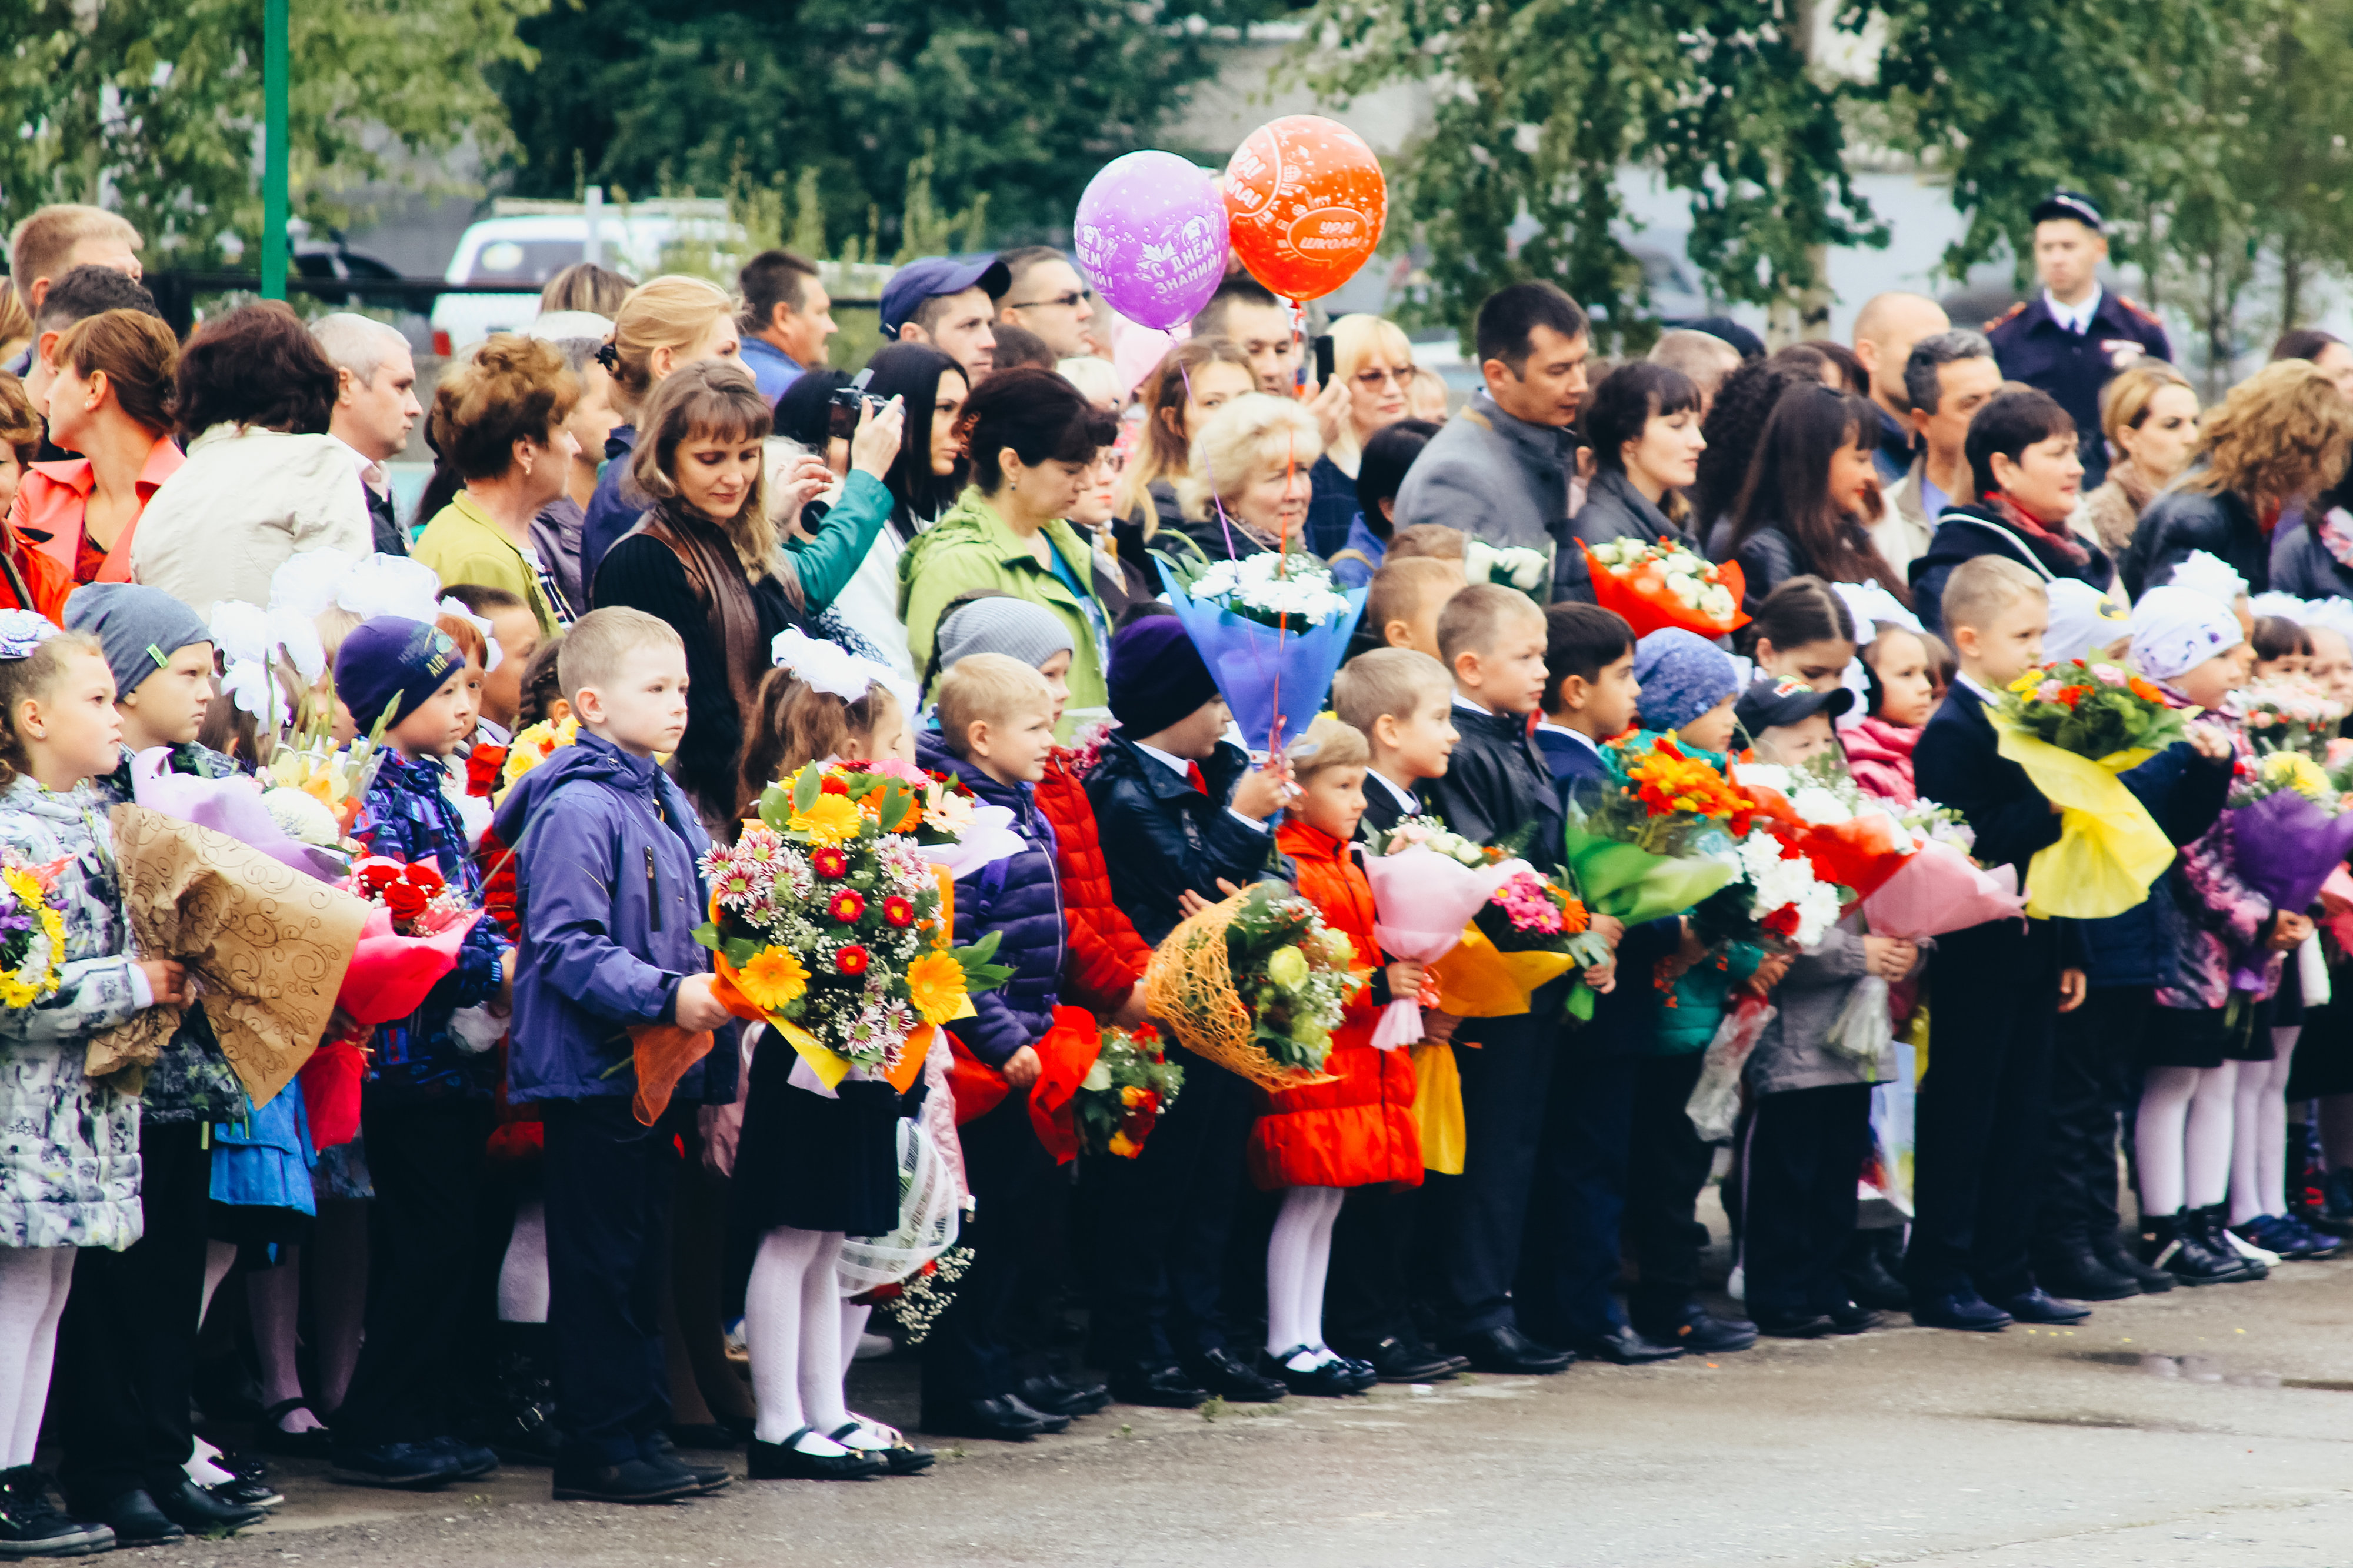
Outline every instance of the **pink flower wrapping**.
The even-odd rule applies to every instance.
[[[1473,868],[1419,846],[1398,853],[1369,858],[1363,863],[1376,900],[1375,938],[1389,959],[1433,963],[1459,944],[1471,920],[1502,885],[1515,875],[1532,870],[1525,861],[1512,860]],[[1371,1039],[1376,1049],[1391,1049],[1414,1043],[1424,1037],[1419,1005],[1413,999],[1398,999],[1385,1008]]]

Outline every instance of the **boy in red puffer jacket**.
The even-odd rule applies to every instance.
[[[1421,1183],[1422,1159],[1413,1105],[1416,1080],[1407,1052],[1374,1050],[1370,1042],[1377,1013],[1393,996],[1413,996],[1421,987],[1423,965],[1403,961],[1374,968],[1369,984],[1351,1000],[1323,1070],[1333,1081],[1268,1094],[1248,1146],[1251,1174],[1261,1189],[1285,1189],[1267,1257],[1268,1337],[1263,1372],[1302,1395],[1362,1393],[1378,1379],[1373,1364],[1340,1356],[1323,1342],[1323,1300],[1333,1231],[1347,1187]],[[1278,848],[1294,864],[1298,892],[1315,905],[1327,927],[1346,936],[1361,957],[1377,963],[1373,892],[1351,845],[1365,807],[1364,784],[1371,752],[1360,731],[1324,716],[1291,749],[1292,777],[1300,790],[1277,833]]]

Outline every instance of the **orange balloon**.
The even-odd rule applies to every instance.
[[[1344,125],[1318,115],[1293,115],[1271,121],[1250,134],[1230,158],[1223,185],[1232,249],[1256,279],[1279,295],[1300,302],[1322,297],[1345,283],[1373,254],[1382,233],[1386,210],[1386,182],[1377,159],[1363,139]]]

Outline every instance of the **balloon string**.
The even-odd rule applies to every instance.
[[[1279,752],[1282,719],[1279,705],[1282,670],[1281,644],[1287,632],[1287,607],[1278,613],[1275,669],[1270,693],[1271,714],[1269,750],[1270,763]],[[1218,490],[1213,473],[1208,470],[1207,451],[1203,453],[1206,479],[1208,482],[1211,502],[1217,513],[1229,558],[1238,558],[1234,546],[1233,527]],[[1296,470],[1296,430],[1290,433],[1286,466],[1286,493]],[[1276,547],[1278,581],[1287,576],[1288,542],[1279,537]],[[1193,397],[1188,370],[1180,356],[1177,362],[1188,409]]]

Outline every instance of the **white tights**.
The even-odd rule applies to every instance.
[[[2143,1212],[2152,1217],[2172,1215],[2188,1207],[2203,1207],[2224,1201],[2229,1183],[2238,1062],[2226,1061],[2215,1068],[2157,1067],[2148,1069],[2136,1122],[2135,1145]]]
[[[754,1436],[763,1443],[781,1443],[806,1426],[811,1430],[794,1445],[802,1452],[838,1457],[847,1450],[825,1435],[850,1422],[842,1390],[848,1363],[841,1338],[845,1317],[834,1268],[844,1233],[807,1231],[778,1226],[763,1236],[747,1286],[744,1320],[757,1411]]]
[[[503,1257],[497,1288],[499,1321],[541,1323],[548,1321],[551,1292],[544,1198],[536,1196],[519,1201],[509,1244]]]
[[[58,1327],[70,1286],[76,1249],[69,1247],[0,1249],[0,1441],[6,1446],[0,1457],[0,1468],[10,1468],[31,1465],[49,1389]]]
[[[2240,1063],[2235,1087],[2232,1152],[2229,1189],[2230,1224],[2240,1225],[2263,1215],[2283,1215],[2286,1207],[2284,1187],[2286,1102],[2284,1097],[2300,1026],[2274,1028],[2272,1061]]]
[[[1333,1231],[1345,1197],[1345,1188],[1299,1185],[1286,1190],[1271,1231],[1267,1261],[1268,1352],[1278,1357],[1303,1345],[1309,1354],[1293,1359],[1297,1369],[1303,1371],[1337,1358],[1324,1344],[1321,1319]]]

